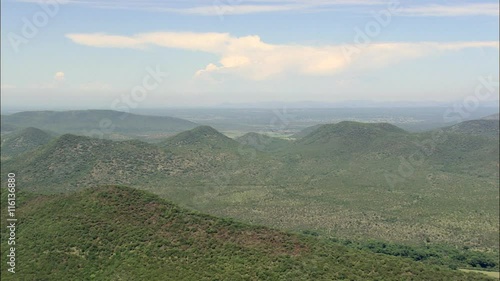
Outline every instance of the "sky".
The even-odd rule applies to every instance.
[[[347,101],[370,101],[383,102],[410,101],[465,102],[472,99],[485,103],[498,100],[499,58],[499,1],[480,1],[312,0],[166,0],[6,0],[1,2],[1,74],[2,108],[97,108],[118,110],[126,108],[214,106],[227,103],[296,102],[308,101],[331,103]]]

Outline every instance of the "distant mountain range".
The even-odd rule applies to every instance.
[[[362,100],[352,100],[348,101],[329,102],[311,101],[306,101],[288,102],[278,101],[264,102],[242,103],[224,103],[214,106],[217,108],[281,108],[285,107],[290,108],[372,108],[407,107],[448,107],[452,104],[459,102],[457,101],[453,102],[431,101],[384,101]],[[498,107],[499,101],[493,101],[487,101],[483,103],[483,107]]]
[[[80,111],[43,111],[21,112],[10,115],[2,115],[1,120],[1,124],[2,132],[9,131],[18,128],[34,127],[39,129],[46,130],[61,134],[70,133],[95,137],[118,138],[129,138],[133,136],[137,137],[146,134],[154,134],[171,135],[176,133],[194,128],[199,125],[192,122],[178,118],[140,115],[108,110],[82,110]]]

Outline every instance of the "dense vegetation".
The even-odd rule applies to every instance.
[[[250,132],[235,139],[240,143],[252,147],[259,151],[263,151],[272,152],[280,151],[286,148],[290,144],[289,140],[278,138],[272,137],[262,134]]]
[[[245,222],[299,232],[305,231],[345,241],[349,247],[416,260],[432,265],[442,265],[452,268],[468,268],[498,270],[499,193],[498,182],[498,134],[478,134],[477,123],[463,122],[460,131],[446,129],[420,133],[410,133],[388,124],[367,124],[355,122],[342,122],[319,126],[295,141],[277,139],[259,134],[249,134],[234,141],[207,125],[184,132],[155,144],[150,144],[135,140],[118,142],[71,135],[64,135],[40,147],[34,151],[2,162],[2,178],[9,172],[15,171],[24,189],[45,192],[76,191],[86,187],[107,184],[123,184],[149,190],[189,208],[221,217],[234,218]]]
[[[496,120],[488,119],[494,116],[488,118],[480,120],[474,120],[466,121],[450,127],[446,128],[448,131],[455,132],[465,134],[485,135],[486,136],[498,137],[499,133],[499,123],[498,119]]]
[[[1,146],[1,154],[4,159],[14,156],[19,155],[23,153],[31,151],[47,143],[55,137],[51,134],[36,128],[28,127],[30,128],[21,129],[17,131],[11,133],[2,137]]]
[[[428,266],[408,260],[356,250],[311,237],[285,233],[262,227],[250,226],[232,221],[192,212],[178,207],[152,194],[126,187],[106,186],[64,195],[41,196],[22,192],[18,192],[18,227],[16,241],[16,275],[2,271],[2,280],[252,280],[457,280],[489,280],[486,276],[474,273],[464,273],[437,266]],[[2,217],[6,216],[5,212],[6,192],[2,189],[1,203]],[[5,265],[7,244],[2,242],[1,262]],[[7,234],[6,222],[2,219],[1,232],[3,242]]]
[[[491,271],[499,271],[499,258],[498,253],[488,253],[475,251],[471,251],[466,247],[455,247],[444,244],[438,245],[422,245],[418,246],[393,243],[380,241],[370,240],[356,241],[346,240],[340,241],[335,238],[331,238],[331,240],[352,248],[399,257],[409,258],[410,259],[432,265],[445,265],[452,269],[465,268],[472,268]]]

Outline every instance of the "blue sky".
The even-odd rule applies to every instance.
[[[479,83],[479,77],[491,77],[496,87],[485,99],[498,100],[499,54],[498,1],[458,1],[274,0],[242,0],[176,1],[140,0],[107,1],[91,0],[2,0],[1,34],[2,62],[2,107],[60,107],[117,108],[117,104],[128,102],[137,107],[201,106],[225,103],[280,101],[286,102],[307,101],[332,102],[350,100],[401,101],[457,101],[473,94]]]

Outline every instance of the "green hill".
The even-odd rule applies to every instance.
[[[484,275],[450,270],[443,267],[429,266],[408,260],[356,250],[313,238],[290,234],[267,228],[247,225],[185,210],[148,193],[125,187],[108,186],[89,189],[68,195],[40,196],[18,192],[17,204],[16,257],[15,275],[6,271],[8,244],[2,243],[2,280],[410,280],[490,280]],[[1,217],[7,217],[5,205],[7,201],[6,191],[2,189]],[[1,228],[2,242],[9,234],[6,221],[2,220]]]
[[[299,139],[304,137],[307,135],[308,135],[322,126],[323,126],[323,124],[319,124],[317,125],[311,126],[304,129],[292,135],[291,137],[295,139]]]
[[[5,123],[7,122],[1,122],[0,131],[3,133],[7,132],[12,132],[16,130],[17,128],[11,124]],[[0,120],[4,119],[5,118],[3,117],[7,115],[1,115]]]
[[[2,162],[2,171],[12,171],[19,175],[19,179],[23,181],[26,189],[44,191],[73,191],[84,187],[109,184],[118,184],[139,186],[144,188],[148,186],[158,187],[169,182],[174,182],[178,185],[187,185],[204,183],[210,185],[222,185],[236,177],[249,181],[255,176],[259,174],[267,173],[267,163],[272,160],[264,155],[256,155],[252,158],[245,157],[246,147],[242,146],[237,142],[208,127],[199,127],[190,131],[184,132],[157,145],[151,144],[136,140],[122,141],[113,141],[66,134],[59,137],[29,154]],[[267,178],[264,174],[260,178]]]
[[[499,121],[500,119],[500,115],[499,113],[495,113],[497,114],[494,114],[481,118],[483,120],[494,120]]]
[[[354,240],[372,239],[402,244],[422,246],[444,244],[454,247],[467,247],[476,251],[498,253],[499,212],[498,207],[498,142],[494,138],[453,133],[444,131],[436,138],[437,132],[411,134],[391,125],[379,124],[363,124],[349,122],[323,126],[303,139],[287,145],[278,151],[260,151],[231,139],[208,127],[202,127],[179,134],[157,145],[136,141],[110,141],[70,135],[64,135],[26,155],[1,162],[3,182],[8,172],[15,172],[24,189],[43,192],[72,191],[91,186],[110,184],[130,185],[142,189],[147,189],[187,207],[222,217],[230,217],[247,222],[295,231],[313,231],[323,236]]]
[[[182,119],[170,117],[150,116],[146,116],[108,110],[81,110],[79,111],[37,111],[23,112],[2,116],[2,127],[7,126],[14,126],[19,128],[34,127],[44,130],[49,130],[61,134],[65,134],[69,133],[81,135],[89,135],[95,137],[123,138],[126,136],[139,136],[160,134],[165,135],[172,134],[190,129],[197,126],[195,123]]]
[[[224,149],[230,147],[234,147],[238,145],[238,143],[232,139],[219,132],[213,128],[209,126],[200,126],[188,131],[182,132],[164,141],[160,145],[168,148],[169,147],[198,146],[198,148],[201,146],[211,149]]]
[[[30,154],[4,162],[1,170],[15,171],[19,176],[19,180],[24,181],[26,189],[51,190],[74,190],[83,187],[101,184],[130,184],[139,182],[149,176],[153,178],[159,174],[167,176],[177,173],[181,173],[183,165],[182,161],[176,161],[175,157],[155,146],[138,141],[122,141],[118,142],[66,134],[57,138]]]
[[[499,138],[499,123],[498,119],[481,119],[479,120],[475,120],[465,121],[447,128],[445,129],[451,132],[463,134],[476,135],[481,135],[495,137]],[[487,118],[495,118],[493,116]]]
[[[49,142],[54,136],[46,132],[36,128],[29,127],[18,131],[7,134],[2,134],[1,148],[1,152],[2,158],[15,156],[35,149]]]
[[[282,150],[286,148],[291,142],[287,140],[268,136],[267,135],[251,132],[237,138],[236,141],[242,144],[250,146],[260,151],[265,151],[270,152]]]
[[[402,134],[406,133],[404,130],[388,123],[364,123],[349,121],[344,121],[334,124],[326,124],[321,126],[298,141],[301,143],[306,144],[317,143],[324,143],[336,138],[342,138],[347,139],[350,141],[370,141],[378,137],[386,136],[389,134]]]

